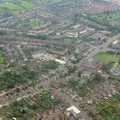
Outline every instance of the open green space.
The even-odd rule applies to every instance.
[[[0,13],[3,14],[16,14],[20,12],[29,10],[33,8],[33,6],[32,2],[27,0],[28,1],[23,0],[21,1],[6,1],[1,3],[0,6]]]
[[[88,42],[86,43],[90,42],[88,43],[95,41],[94,39],[87,37],[82,37],[74,38],[76,37],[68,38],[70,37],[63,39],[64,44],[72,44],[81,43]]]
[[[17,69],[8,71],[3,72],[5,73],[0,74],[0,91],[3,90],[7,90],[14,87],[15,85],[19,85],[22,84],[27,83],[33,80],[35,76],[35,72],[33,71],[31,71],[27,68],[21,68]]]
[[[64,44],[74,44],[76,42],[76,38],[67,38],[63,39]]]
[[[7,107],[3,107],[1,110],[0,108],[0,117],[2,117],[6,120],[12,120],[13,116],[14,117],[18,120],[36,120],[38,116],[38,114],[39,114],[46,111],[51,109],[58,105],[60,103],[53,97],[50,96],[52,95],[48,92],[44,91],[40,94],[41,95],[35,96],[32,98],[26,98],[18,102],[15,102],[9,105],[11,106]]]
[[[86,42],[89,43],[97,40],[94,39],[89,37],[86,37],[82,36],[84,37],[79,37],[77,41],[75,42],[77,43],[82,42],[82,43]]]
[[[61,2],[64,0],[40,0],[42,4],[51,4]]]
[[[102,62],[103,63],[116,62],[120,61],[119,60],[119,56],[118,55],[106,52],[101,52],[96,55],[96,59]]]
[[[32,22],[31,20],[31,24],[30,22],[32,29],[39,29],[41,26],[41,24],[39,20],[33,20]]]

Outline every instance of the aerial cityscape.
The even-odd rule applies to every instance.
[[[120,0],[0,0],[0,120],[120,120]]]

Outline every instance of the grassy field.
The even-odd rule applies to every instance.
[[[31,24],[30,22],[32,29],[39,29],[41,26],[41,24],[39,20],[33,20],[32,22],[31,20]]]
[[[86,43],[90,42],[88,43],[95,41],[94,39],[87,37],[77,37],[79,38],[71,37],[72,38],[67,37],[69,38],[65,37],[67,38],[63,39],[64,44],[73,44],[82,43],[86,42],[84,43],[88,42]]]
[[[116,54],[111,54],[107,52],[100,52],[102,53],[98,53],[96,56],[96,59],[104,63],[114,62],[118,62],[119,58],[119,56],[114,55]]]
[[[13,2],[7,1],[1,3],[0,6],[0,13],[3,14],[7,13],[8,15],[8,13],[15,14],[16,14],[22,11],[26,11],[32,9],[33,7],[33,6],[32,2],[27,0],[28,1],[23,0],[19,2],[15,1],[17,2]]]
[[[28,11],[34,9],[32,8],[36,8],[34,2],[31,0],[4,0],[0,2],[0,14],[4,14],[2,15],[7,14],[9,15],[10,13],[10,15],[12,14],[14,14],[12,15],[17,14],[23,11]],[[58,3],[64,1],[62,0],[39,0],[39,3],[44,4],[44,5]]]

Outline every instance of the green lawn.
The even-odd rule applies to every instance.
[[[76,43],[74,44],[87,42],[88,43],[89,41],[89,43],[96,40],[93,39],[88,37],[82,37],[74,38],[76,37],[68,38],[70,37],[66,38],[62,41],[66,44],[72,44]]]
[[[64,0],[41,0],[41,3],[45,4],[49,4],[61,2]]]
[[[32,28],[34,29],[38,29],[42,26],[41,25],[40,21],[36,19],[36,20],[31,21],[31,23],[30,23]]]
[[[99,60],[104,63],[114,62],[118,62],[119,58],[119,56],[114,55],[116,54],[111,54],[107,52],[102,52],[100,53],[99,53],[96,55],[96,59]]]

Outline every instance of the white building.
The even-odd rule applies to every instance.
[[[71,107],[67,108],[66,112],[67,111],[69,113],[74,115],[74,117],[78,117],[80,115],[81,111],[73,105]]]

